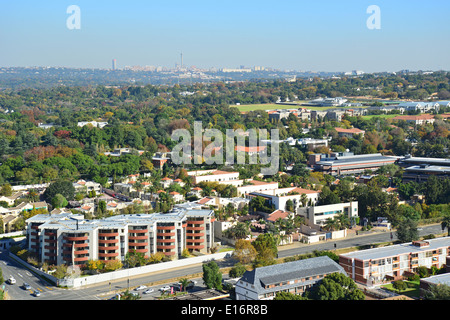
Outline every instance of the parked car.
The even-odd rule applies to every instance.
[[[136,291],[143,290],[147,288],[147,286],[143,285],[141,285],[136,288],[135,289]]]
[[[41,291],[35,290],[34,289],[33,295],[36,297],[40,296],[41,293],[39,292]]]
[[[11,277],[7,280],[9,284],[15,284],[16,282],[15,278],[13,276],[9,276]]]
[[[170,291],[170,289],[171,287],[167,285],[162,287],[158,290],[162,292],[166,291]]]
[[[149,288],[142,293],[147,294],[154,292],[154,289],[150,288]]]

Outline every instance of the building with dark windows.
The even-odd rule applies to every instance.
[[[213,245],[214,236],[212,224],[215,219],[213,210],[195,210],[175,209],[171,212],[166,214],[159,213],[148,214],[118,215],[99,220],[85,220],[83,215],[78,215],[70,213],[36,215],[27,220],[27,238],[28,250],[37,254],[42,262],[55,265],[84,265],[90,260],[124,260],[127,253],[134,251],[141,253],[146,257],[156,253],[161,253],[173,260],[181,257],[183,250],[187,249],[191,252],[208,253]]]
[[[323,279],[326,275],[338,272],[347,275],[342,267],[327,256],[319,257],[278,264],[257,268],[251,271],[247,271],[236,283],[236,300],[271,300],[275,297],[277,292],[289,292],[295,294],[302,294],[308,289]]]

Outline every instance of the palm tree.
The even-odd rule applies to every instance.
[[[345,229],[346,228],[350,226],[350,221],[348,217],[348,216],[343,213],[341,213],[334,217],[335,221],[336,220],[339,230]]]
[[[323,228],[325,230],[330,231],[334,231],[338,228],[338,224],[337,220],[336,220],[332,218],[328,218],[327,220],[326,218],[325,224]]]
[[[247,224],[240,222],[233,227],[233,237],[236,239],[245,239],[250,232]]]
[[[448,215],[445,215],[441,223],[442,232],[445,228],[447,228],[448,236],[450,236],[450,215],[446,214]]]

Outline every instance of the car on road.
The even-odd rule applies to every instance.
[[[34,290],[33,295],[36,297],[40,296],[40,294],[41,294],[39,290]]]
[[[154,289],[150,288],[149,288],[142,293],[147,294],[154,292]]]
[[[138,286],[136,289],[135,287],[135,291],[138,291],[143,290],[147,288],[147,286],[143,285]]]
[[[23,283],[22,287],[26,290],[30,290],[31,288],[31,286],[27,283]]]
[[[9,276],[11,277],[6,281],[10,284],[15,284],[16,282],[15,278],[13,276]]]
[[[170,289],[171,287],[167,285],[162,287],[158,290],[162,292],[166,291],[170,291]]]

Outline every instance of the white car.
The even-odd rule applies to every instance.
[[[11,284],[15,284],[16,282],[15,278],[12,276],[8,279],[8,283]]]
[[[165,286],[164,286],[158,290],[164,292],[165,291],[169,291],[171,287],[167,285]]]
[[[136,291],[143,290],[147,288],[147,286],[143,285],[141,285],[136,288],[135,289]]]
[[[144,294],[148,294],[154,292],[154,289],[150,288],[148,289],[143,292]]]

